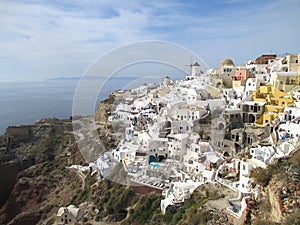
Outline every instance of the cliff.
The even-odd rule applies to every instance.
[[[74,195],[81,191],[81,181],[74,171],[66,168],[68,162],[78,163],[83,162],[82,158],[77,149],[73,135],[71,134],[72,128],[71,121],[67,120],[48,119],[42,120],[33,125],[16,126],[7,128],[6,132],[0,143],[0,208],[0,224],[40,224],[44,221],[53,218],[59,207],[68,204]]]
[[[0,140],[0,224],[20,225],[53,224],[59,207],[74,204],[83,207],[85,211],[83,220],[85,224],[95,224],[99,221],[104,221],[109,224],[200,224],[231,224],[231,220],[225,210],[228,206],[227,199],[235,198],[229,189],[215,185],[206,185],[197,189],[190,198],[179,208],[168,208],[165,216],[161,215],[160,206],[161,195],[156,193],[140,194],[130,187],[120,185],[109,181],[105,179],[100,182],[88,172],[81,174],[75,170],[67,168],[72,164],[85,164],[74,139],[71,120],[43,119],[32,125],[16,126],[8,128],[5,135]],[[268,167],[265,173],[259,174],[254,177],[257,183],[263,184],[261,194],[257,201],[253,201],[247,216],[247,224],[299,224],[300,190],[300,153],[298,149],[291,157],[280,160],[275,164]],[[114,147],[119,140],[110,133],[109,135],[105,126],[98,130],[101,141],[106,141],[105,146]],[[117,174],[121,175],[120,168],[116,166]]]
[[[261,193],[258,199],[251,208],[248,217],[248,224],[300,224],[300,214],[299,216],[300,208],[300,149],[298,148],[291,156],[284,159],[280,159],[273,165],[268,166],[266,170],[261,170],[260,173],[254,172],[252,175],[257,183],[261,185]]]

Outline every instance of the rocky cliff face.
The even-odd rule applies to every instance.
[[[11,147],[13,145],[21,142],[24,141],[32,139],[33,136],[32,131],[33,126],[11,126],[6,129],[6,132],[3,139],[4,143],[7,147]]]
[[[67,168],[72,164],[84,164],[83,159],[74,140],[72,124],[69,120],[44,119],[31,126],[9,127],[5,136],[0,138],[0,224],[20,225],[53,224],[58,208],[69,204],[82,205],[85,210],[84,221],[93,224],[100,220],[104,220],[108,223],[118,222],[120,224],[205,224],[231,224],[225,212],[227,191],[217,186],[203,186],[192,195],[191,199],[187,200],[182,207],[174,209],[168,209],[165,217],[160,214],[160,204],[161,196],[157,194],[140,195],[130,188],[105,180],[97,183],[95,177],[88,174],[84,177],[78,175],[76,171]],[[298,150],[291,158],[281,160],[276,164],[270,167],[267,175],[273,179],[263,188],[262,195],[251,209],[247,220],[249,224],[274,224],[278,222],[285,224],[299,224],[300,220],[299,214],[300,202],[300,151]],[[114,137],[107,134],[107,130],[103,127],[99,131],[99,135],[105,146],[115,145],[118,139],[108,139]]]
[[[0,224],[20,224],[24,225],[28,224],[41,224],[41,221],[50,221],[49,224],[53,221],[55,214],[60,206],[68,205],[71,201],[74,195],[81,191],[81,180],[76,174],[76,172],[66,168],[70,162],[79,164],[83,160],[76,146],[73,135],[71,134],[72,128],[71,121],[67,120],[62,121],[54,119],[45,119],[33,125],[27,126],[9,127],[0,143],[0,212]]]
[[[95,114],[95,119],[98,123],[103,124],[103,125],[107,123],[107,114],[109,110],[109,109],[106,104],[102,103],[101,102],[98,106],[98,108]]]
[[[248,220],[248,224],[274,224],[278,223],[283,224],[300,224],[300,214],[299,216],[300,208],[300,148],[290,157],[285,159],[281,159],[273,165],[269,166],[266,170],[266,179],[269,180],[263,189],[262,187],[261,194],[258,199],[255,203],[251,208]],[[261,180],[264,177],[260,177]]]

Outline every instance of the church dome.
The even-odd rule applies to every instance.
[[[234,64],[232,60],[228,58],[226,58],[221,62],[221,66],[234,66]]]

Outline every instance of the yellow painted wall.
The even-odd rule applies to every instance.
[[[257,91],[253,92],[253,100],[255,101],[262,102],[266,102],[265,108],[265,112],[255,123],[260,125],[264,125],[271,122],[272,121],[278,117],[278,113],[283,112],[285,106],[289,105],[287,104],[292,104],[294,101],[291,95],[281,91],[280,90],[269,85],[270,86],[261,86]]]

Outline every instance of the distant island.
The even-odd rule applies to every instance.
[[[79,80],[83,77],[79,76],[74,76],[72,77],[61,77],[49,78],[45,81],[49,81],[64,80]]]
[[[49,78],[45,80],[48,81],[53,81],[70,80],[80,80],[84,78],[85,79],[94,80],[110,78],[111,79],[136,79],[139,77],[133,76],[129,76],[131,75],[125,76],[114,76],[108,77],[110,76],[103,76],[105,75],[101,76],[100,75],[98,76],[81,76],[65,77],[59,77]]]

